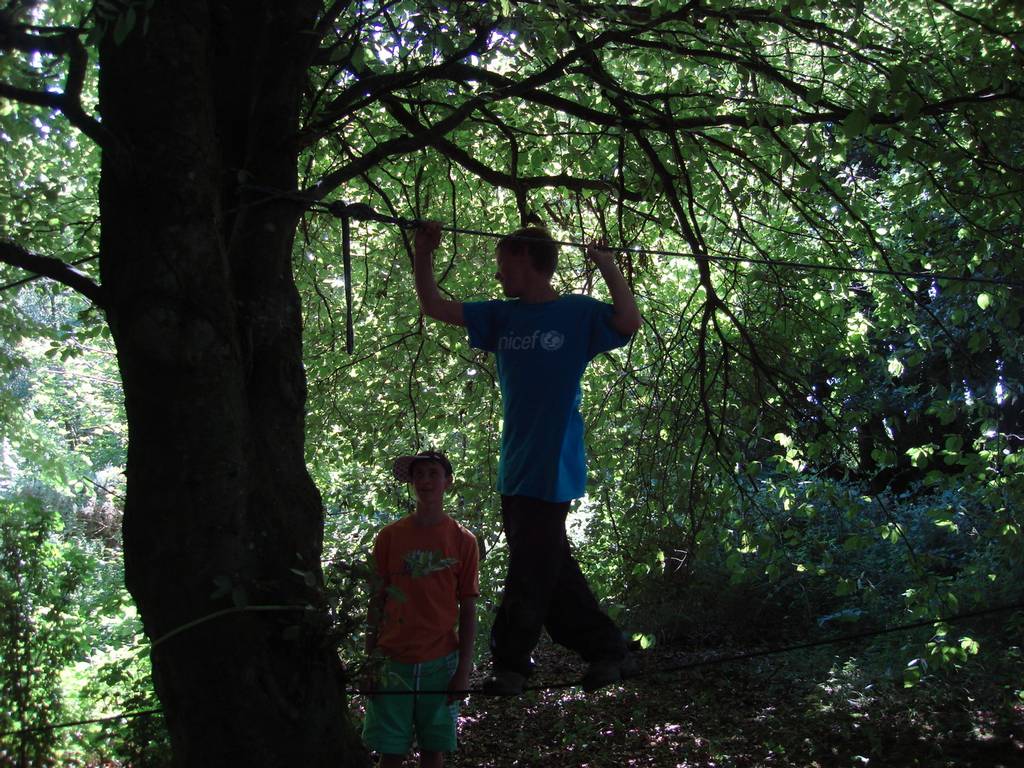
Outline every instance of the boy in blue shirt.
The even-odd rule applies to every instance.
[[[416,234],[414,269],[417,294],[423,313],[438,320],[467,328],[471,346],[495,353],[502,399],[503,423],[497,487],[502,496],[502,519],[509,550],[509,565],[502,601],[492,629],[491,646],[494,669],[484,688],[492,693],[519,694],[533,666],[531,655],[544,627],[555,641],[578,652],[590,665],[581,682],[587,692],[617,681],[632,671],[622,633],[599,606],[570,551],[564,523],[572,501],[584,494],[586,478],[580,382],[587,363],[598,354],[626,344],[643,323],[631,291],[616,265],[611,251],[595,243],[587,247],[587,254],[601,272],[613,300],[610,305],[582,295],[559,295],[550,283],[557,264],[558,246],[544,227],[524,227],[503,238],[496,248],[497,278],[508,300],[462,303],[441,297],[433,272],[433,254],[440,242],[440,224],[433,222],[422,225]]]

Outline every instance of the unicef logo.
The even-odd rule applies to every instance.
[[[537,330],[530,334],[518,335],[511,331],[499,338],[497,347],[499,351],[528,351],[540,348],[546,351],[556,351],[563,347],[565,340],[565,334],[556,330],[544,332]]]
[[[565,335],[558,331],[553,330],[544,333],[541,337],[540,342],[543,349],[549,351],[556,351],[563,346],[565,339]]]

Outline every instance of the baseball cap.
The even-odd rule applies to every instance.
[[[428,450],[412,455],[406,455],[400,456],[394,460],[393,467],[394,476],[401,482],[410,482],[412,478],[411,475],[412,466],[418,461],[426,460],[435,461],[441,464],[444,469],[447,476],[453,476],[453,470],[451,464],[445,455],[438,451]]]

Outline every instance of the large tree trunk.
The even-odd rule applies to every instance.
[[[123,381],[129,431],[124,536],[127,584],[140,609],[146,631],[153,641],[220,610],[241,605],[259,607],[200,622],[155,644],[152,657],[154,679],[172,739],[176,766],[347,766],[367,763],[347,716],[340,663],[325,641],[325,616],[318,603],[323,525],[321,499],[305,468],[303,422],[306,391],[301,358],[300,304],[289,264],[299,212],[294,203],[243,190],[246,183],[290,191],[296,186],[296,130],[305,69],[310,57],[316,0],[164,0],[120,43],[109,35],[101,47],[100,108],[104,125],[121,144],[104,152],[100,198],[102,220],[101,269]]]

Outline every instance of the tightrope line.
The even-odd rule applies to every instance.
[[[850,266],[804,262],[782,261],[752,256],[705,255],[698,258],[694,253],[632,246],[614,246],[602,246],[607,250],[624,253],[679,258],[696,260],[702,258],[714,263],[748,264],[800,271],[817,271],[914,279],[979,284],[1024,289],[1024,281],[973,275],[968,276],[925,271],[899,270],[862,266]],[[249,187],[275,195],[279,198],[293,199],[305,205],[307,209],[330,214],[341,220],[346,227],[349,220],[371,221],[397,226],[404,229],[417,229],[426,221],[381,214],[365,203],[325,202],[310,199],[300,194],[259,187]],[[508,234],[441,224],[440,230],[450,233],[499,239]],[[0,293],[46,276],[34,275],[0,286]],[[560,246],[585,248],[587,244],[571,241],[544,239]],[[91,256],[71,263],[78,265],[94,260],[99,256]],[[520,241],[529,241],[529,237],[516,237]]]
[[[860,267],[792,261],[778,261],[760,257],[748,256],[709,255],[698,257],[694,253],[630,246],[618,246],[604,245],[604,249],[621,253],[683,258],[696,260],[701,257],[711,262],[760,265],[776,268],[812,271],[825,271],[850,274],[864,274],[926,280],[941,280],[965,283],[976,283],[1007,287],[1024,288],[1024,282],[1000,278],[956,275],[924,271],[896,270],[871,267]],[[310,202],[308,208],[330,214],[344,221],[351,219],[389,224],[405,229],[416,229],[425,224],[425,220],[405,218],[380,214],[364,203],[345,203],[340,200],[326,203]],[[509,233],[500,233],[441,224],[440,229],[445,232],[498,239],[506,237]],[[538,241],[553,242],[557,245],[578,248],[586,248],[588,244],[572,241],[554,240],[546,238],[533,238]],[[515,240],[525,242],[532,238],[518,236]]]
[[[628,676],[623,683],[646,677],[670,674],[692,669],[753,659],[831,645],[838,645],[939,624],[953,624],[970,619],[1014,611],[1024,610],[1024,601],[943,617],[924,619],[875,630],[870,630],[797,644],[713,657],[639,672]],[[115,721],[162,714],[162,709],[155,708],[111,716],[33,727],[10,731],[0,732],[0,737],[17,736],[81,725],[106,723]],[[492,693],[477,687],[463,690],[378,691],[361,689],[344,689],[347,695],[377,696],[382,695],[452,695],[460,697],[475,695],[503,698],[504,694]],[[579,681],[562,681],[544,685],[524,686],[524,692],[538,692],[567,689],[579,685]],[[188,625],[193,627],[204,621],[246,609],[217,611]]]
[[[625,678],[625,682],[646,677],[675,673],[681,671],[787,653],[830,645],[838,645],[870,638],[944,623],[950,624],[984,616],[1024,609],[1024,601],[1013,604],[978,610],[943,618],[924,619],[875,630],[868,630],[832,638],[826,638],[809,642],[701,659],[670,666],[640,671]],[[500,696],[478,687],[466,690],[368,691],[361,689],[345,690],[350,695],[387,695],[438,694]],[[537,692],[570,688],[579,685],[579,681],[563,681],[555,683],[523,687],[524,692]]]

